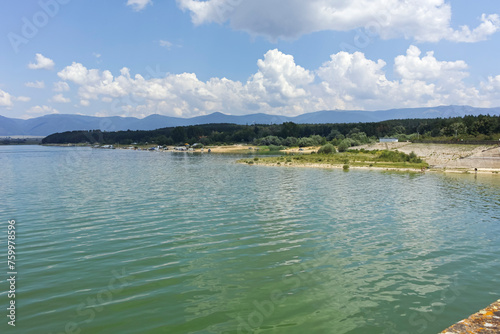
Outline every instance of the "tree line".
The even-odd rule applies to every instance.
[[[500,116],[480,115],[475,116],[429,119],[409,119],[364,123],[312,124],[298,124],[291,122],[280,124],[265,125],[261,124],[244,125],[228,124],[209,124],[189,126],[171,127],[148,131],[135,130],[108,132],[99,130],[81,131],[74,131],[52,134],[42,140],[42,144],[75,144],[79,143],[104,144],[137,145],[141,144],[174,145],[199,143],[205,145],[217,145],[243,143],[255,145],[299,147],[323,145],[328,142],[336,146],[340,145],[349,147],[360,144],[372,142],[384,137],[394,137],[402,141],[433,140],[448,141],[471,140],[498,140],[500,136]]]

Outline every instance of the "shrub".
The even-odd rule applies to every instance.
[[[286,139],[282,141],[282,145],[283,144],[289,147],[297,146],[298,140],[297,138],[293,137],[287,137]]]
[[[279,151],[285,148],[283,146],[273,145],[269,145],[268,147],[269,151],[276,152],[274,151]]]
[[[350,133],[349,138],[354,142],[354,146],[357,146],[361,144],[365,144],[370,142],[369,138],[367,137],[366,133],[362,132],[356,132],[354,133]],[[353,130],[351,132],[355,130],[353,128]]]
[[[415,152],[412,151],[408,156],[408,161],[412,163],[421,163],[422,161],[423,160],[419,158],[415,153]]]
[[[267,146],[275,145],[277,146],[282,145],[282,141],[279,137],[275,136],[269,136],[262,138],[254,141],[254,142],[256,145]]]
[[[315,146],[315,142],[310,138],[304,137],[299,139],[297,144],[298,144],[299,147],[304,147]]]
[[[323,146],[318,150],[318,154],[331,154],[336,153],[336,151],[335,147],[331,144],[327,144]]]
[[[399,162],[421,163],[422,161],[413,151],[409,154],[405,154],[404,152],[395,151],[391,151],[385,150],[387,151],[382,151],[379,156],[380,161]]]
[[[350,146],[350,141],[347,139],[345,139],[339,144],[338,149],[339,152],[343,152],[347,151],[348,147],[349,149],[351,145]]]
[[[323,145],[326,144],[326,139],[323,137],[319,135],[311,135],[310,138],[313,144],[313,146]]]
[[[343,170],[346,171],[348,171],[350,167],[348,164],[344,164],[343,166]]]

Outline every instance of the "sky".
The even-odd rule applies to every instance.
[[[476,107],[500,107],[500,5],[497,0],[239,0],[32,0],[15,1],[0,0],[0,116],[26,119],[54,113],[105,116],[144,117],[153,114],[181,117],[191,117],[218,112],[235,115],[262,113],[291,116],[321,110],[376,110],[411,107],[430,107],[442,105],[468,105]]]

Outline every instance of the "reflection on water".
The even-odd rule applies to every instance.
[[[349,171],[259,167],[234,164],[237,156],[179,154],[74,148],[34,147],[0,147],[2,219],[16,219],[19,227],[19,274],[22,279],[17,300],[24,316],[18,320],[23,333],[63,332],[68,323],[85,333],[305,333],[402,333],[437,332],[499,298],[497,284],[500,274],[499,224],[500,184],[498,176],[385,173],[374,171]]]

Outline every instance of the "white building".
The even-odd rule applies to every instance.
[[[382,143],[392,143],[400,141],[396,138],[379,138],[379,142]]]

